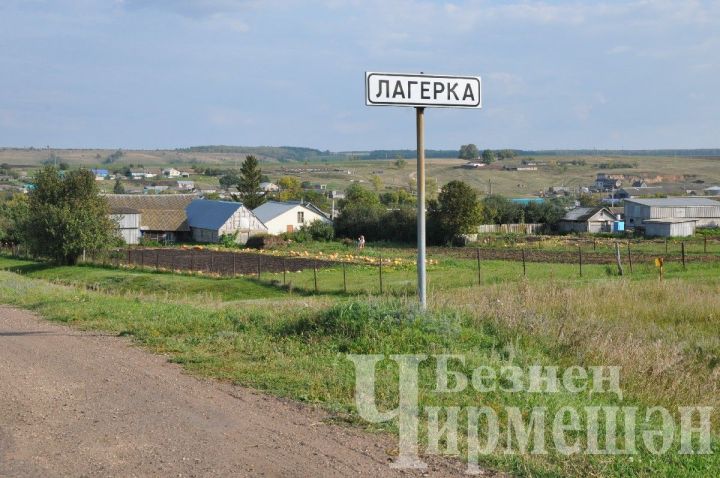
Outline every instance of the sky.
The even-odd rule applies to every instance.
[[[303,146],[336,151],[415,148],[415,121],[413,108],[364,106],[364,71],[480,75],[483,80],[483,109],[428,109],[426,113],[426,148],[453,149],[470,142],[484,148],[559,149],[595,148],[623,149],[720,147],[720,2],[691,0],[606,2],[457,0],[452,2],[409,0],[0,0],[0,146],[24,147],[157,149],[216,144],[240,145]]]

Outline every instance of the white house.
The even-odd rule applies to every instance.
[[[304,225],[308,225],[317,220],[329,224],[333,223],[324,212],[310,203],[268,201],[252,211],[267,228],[269,233],[275,235],[287,232],[294,232]]]
[[[273,183],[269,182],[261,182],[259,186],[259,190],[266,192],[277,192],[280,190],[279,186]]]
[[[181,172],[178,170],[174,168],[167,168],[169,169],[164,169],[162,172],[163,175],[169,178],[176,178],[181,176]]]
[[[250,236],[268,232],[267,227],[247,208],[241,202],[195,199],[186,208],[187,218],[193,240],[198,242],[217,243],[222,235],[238,233],[236,241],[244,244]]]
[[[188,180],[178,180],[177,182],[177,186],[179,190],[183,190],[188,191],[194,190],[195,186],[195,185],[194,181]]]

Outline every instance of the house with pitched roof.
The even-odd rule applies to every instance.
[[[262,223],[267,227],[268,233],[276,235],[287,232],[291,233],[296,231],[304,225],[308,225],[315,221],[319,221],[332,225],[332,221],[325,212],[310,203],[306,203],[291,201],[287,202],[271,201],[266,202],[252,211]]]
[[[108,194],[106,196],[110,208],[111,216],[115,214],[119,215],[128,214],[129,210],[137,211],[139,218],[139,227],[138,234],[139,238],[168,242],[182,241],[190,238],[190,232],[185,209],[197,196],[193,194]],[[127,232],[130,238],[133,233]]]
[[[560,232],[585,232],[589,233],[612,232],[613,228],[613,223],[618,219],[607,207],[577,207],[567,212],[565,216],[559,221],[558,226]]]
[[[199,199],[195,199],[186,206],[187,222],[190,228],[192,239],[197,242],[218,243],[222,235],[237,234],[236,242],[244,244],[250,236],[267,233],[268,229],[253,213],[240,202]]]

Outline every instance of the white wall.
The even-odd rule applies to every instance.
[[[302,225],[308,225],[316,220],[320,220],[326,223],[331,223],[331,221],[325,217],[311,210],[300,205],[293,207],[293,208],[265,223],[270,234],[277,235],[288,231],[288,226],[292,226],[294,231],[297,231]],[[304,222],[298,222],[298,212],[304,212]]]

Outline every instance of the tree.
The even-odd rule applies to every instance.
[[[369,240],[375,240],[379,238],[380,229],[380,222],[387,209],[380,202],[378,195],[355,182],[347,188],[345,198],[339,202],[339,214],[335,222],[335,236],[356,238],[363,234]]]
[[[125,189],[120,179],[121,178],[116,178],[115,183],[113,187],[113,193],[116,194],[123,194],[125,193]]]
[[[482,154],[482,162],[486,164],[489,164],[495,161],[495,155],[492,150],[486,149],[485,149]]]
[[[258,161],[254,156],[248,155],[243,163],[241,167],[239,180],[237,188],[240,193],[243,204],[251,210],[256,208],[265,202],[264,194],[258,190],[261,182],[262,174]]]
[[[394,165],[395,165],[397,169],[403,169],[406,167],[407,163],[407,162],[404,158],[400,157],[399,157],[394,161]]]
[[[25,231],[29,209],[27,199],[24,195],[16,194],[9,199],[0,203],[0,242],[13,244],[17,244],[25,242]]]
[[[117,225],[110,218],[106,198],[100,195],[95,179],[91,172],[83,169],[71,171],[61,175],[54,166],[47,166],[38,172],[33,182],[34,187],[28,195],[29,209],[26,229],[27,241],[30,251],[35,255],[48,257],[62,264],[75,264],[84,250],[103,250],[116,240],[115,232]]]
[[[473,160],[479,158],[479,150],[475,144],[468,144],[460,146],[459,157],[460,159]]]
[[[371,183],[372,183],[375,190],[375,191],[379,191],[383,188],[383,183],[382,179],[379,175],[375,174],[372,174],[370,178]]]
[[[222,188],[229,189],[235,185],[239,184],[240,180],[239,176],[233,173],[229,173],[224,175],[219,178],[219,183]]]
[[[283,176],[278,181],[278,185],[281,191],[277,194],[277,198],[282,201],[296,200],[301,199],[303,193],[301,183],[298,178],[291,176]]]
[[[428,216],[431,241],[442,244],[447,243],[459,235],[469,233],[481,222],[481,208],[476,192],[467,184],[461,181],[454,180],[445,185],[438,196],[438,200],[431,200],[428,204]]]
[[[502,160],[509,159],[513,159],[516,155],[515,151],[514,151],[510,149],[506,149],[498,151],[497,152],[497,159]]]

